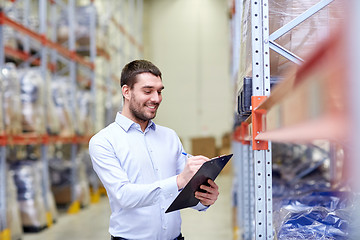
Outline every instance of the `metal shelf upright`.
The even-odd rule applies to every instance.
[[[273,239],[272,218],[272,173],[271,150],[271,143],[255,140],[256,136],[263,131],[263,118],[256,113],[252,111],[253,135],[253,139],[252,144],[254,152],[254,166],[255,208],[255,239]],[[255,109],[260,102],[270,95],[270,77],[269,38],[269,20],[268,0],[252,0],[251,5],[252,61],[252,84],[253,88],[252,99],[252,109]]]

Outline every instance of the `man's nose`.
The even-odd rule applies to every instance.
[[[156,92],[152,94],[151,100],[155,102],[161,102],[161,98],[162,99],[160,94]]]

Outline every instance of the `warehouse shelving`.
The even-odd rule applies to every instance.
[[[239,60],[233,55],[233,79],[244,77],[240,74],[252,74],[252,115],[245,120],[240,121],[235,118],[236,127],[234,131],[233,149],[236,162],[237,202],[238,209],[237,218],[242,239],[273,239],[272,198],[272,176],[271,141],[278,142],[285,142],[308,143],[314,140],[321,139],[337,142],[343,142],[349,135],[349,117],[347,105],[349,101],[346,91],[346,81],[338,81],[345,78],[344,74],[346,70],[345,37],[344,25],[339,21],[340,27],[332,30],[329,38],[323,41],[318,49],[304,59],[292,53],[274,42],[274,41],[334,1],[330,0],[321,0],[308,10],[271,34],[269,34],[269,0],[254,0],[250,1],[235,1],[235,12],[233,16],[233,27],[237,26],[240,29],[233,29],[233,40],[239,41],[238,35],[244,31],[240,28],[243,8],[249,9],[251,15],[252,63],[252,70],[241,72]],[[272,90],[271,95],[269,85],[270,75],[269,48],[295,63],[288,71],[283,80]],[[234,55],[241,54],[239,42],[235,42],[233,46]]]
[[[75,52],[73,48],[68,49],[55,42],[49,40],[46,35],[47,28],[46,23],[47,5],[47,1],[39,1],[39,30],[35,31],[8,17],[4,9],[0,10],[1,36],[1,40],[0,52],[1,62],[0,67],[4,66],[5,56],[14,57],[24,61],[29,61],[28,64],[35,62],[36,65],[40,65],[42,75],[46,80],[46,67],[55,72],[54,65],[47,64],[48,49],[52,49],[63,56],[67,58],[74,64],[76,62],[94,71],[94,55],[93,53],[89,62]],[[32,134],[10,135],[3,135],[2,138],[1,174],[3,178],[1,180],[1,196],[0,200],[1,210],[1,239],[10,239],[11,234],[6,224],[6,200],[5,195],[6,191],[6,187],[5,183],[6,179],[6,146],[11,145],[41,145],[41,160],[43,164],[43,173],[44,177],[43,184],[44,201],[47,212],[47,222],[50,227],[52,223],[52,217],[49,208],[49,204],[46,197],[50,188],[50,184],[48,181],[48,159],[47,155],[48,144],[57,142],[66,143],[71,143],[74,149],[72,158],[75,159],[76,149],[76,145],[80,143],[86,143],[90,137],[80,137],[76,136],[65,138],[57,136],[51,136],[41,133],[36,133]],[[9,46],[4,46],[3,37],[3,30],[6,26],[25,36],[26,43],[23,51],[16,50]],[[34,57],[29,54],[29,41],[35,41],[41,45],[39,56]],[[29,1],[24,1],[24,12],[29,13]],[[69,1],[69,7],[71,10],[74,6],[74,2]],[[44,107],[45,111],[47,110],[46,99],[45,95]],[[47,81],[45,80],[44,85],[47,86]],[[49,126],[46,122],[44,126]],[[73,68],[73,72],[76,70]]]
[[[90,14],[89,29],[89,48],[85,51],[76,48],[75,27],[75,8],[78,1],[72,0],[67,1],[55,0],[51,1],[43,0],[39,1],[23,0],[18,0],[0,4],[0,69],[5,65],[5,57],[17,61],[23,66],[35,65],[40,67],[44,80],[48,71],[53,78],[64,74],[70,77],[72,84],[72,117],[75,124],[75,134],[69,136],[53,135],[45,132],[28,134],[7,134],[3,133],[0,137],[1,152],[0,175],[0,239],[9,240],[11,234],[6,222],[6,149],[10,146],[41,145],[41,160],[43,164],[44,184],[43,188],[46,192],[49,188],[48,175],[48,146],[55,144],[66,144],[71,145],[72,177],[72,189],[77,182],[75,160],[79,145],[86,145],[92,135],[80,134],[75,118],[77,107],[75,96],[78,88],[77,84],[84,81],[94,97],[99,103],[100,107],[94,110],[92,116],[92,121],[98,124],[93,131],[106,125],[102,118],[98,119],[100,109],[104,106],[101,94],[106,95],[109,101],[115,94],[119,94],[118,88],[119,76],[119,62],[124,63],[134,58],[141,57],[143,51],[142,42],[142,0],[130,1],[109,1],[105,3],[100,1],[87,1],[92,8],[112,9],[112,13],[103,22],[102,26],[98,26],[100,16],[97,20],[95,14]],[[58,42],[57,29],[56,25],[61,11],[67,12],[69,26],[68,40],[62,43]],[[10,45],[5,45],[3,33],[5,29],[12,29],[16,34],[20,34],[23,46],[22,50]],[[8,15],[5,10],[5,4],[12,5],[10,9],[19,9],[23,11],[25,20],[20,22]],[[35,14],[39,25],[37,30],[28,26],[27,19],[32,12],[31,5],[38,7]],[[75,199],[74,188],[72,190],[72,203],[67,211],[74,213],[79,211],[79,202]],[[96,43],[97,30],[105,32],[105,36],[110,40],[110,45],[106,42]],[[98,196],[98,186],[92,186],[93,192],[92,196],[95,202]],[[31,53],[31,44],[36,44],[40,47],[37,53]],[[48,107],[44,100],[44,110]],[[59,62],[62,66],[60,70],[58,66]],[[116,48],[114,52],[110,47]],[[44,85],[49,84],[45,80]],[[110,114],[107,122],[111,119]],[[98,59],[103,62],[99,64]],[[124,15],[129,18],[124,19]],[[110,34],[108,28],[112,30]],[[48,25],[50,21],[50,29]]]

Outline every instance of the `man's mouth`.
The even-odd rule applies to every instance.
[[[147,105],[148,108],[155,110],[157,107],[157,105]]]

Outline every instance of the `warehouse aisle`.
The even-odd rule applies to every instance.
[[[23,240],[62,240],[66,239],[71,240],[109,240],[108,225],[110,211],[107,198],[103,197],[99,204],[93,204],[87,208],[81,210],[78,214],[72,215],[64,214],[60,216],[57,222],[50,228],[38,233],[25,234]],[[220,188],[220,195],[215,205],[210,208],[205,212],[197,212],[191,209],[182,210],[182,220],[183,218],[182,231],[187,240],[202,240],[200,239],[215,240],[221,239],[223,240],[232,239],[231,204],[231,183],[232,179],[230,175],[220,175],[216,181]]]
[[[197,212],[191,209],[187,209],[181,210],[182,218],[182,232],[186,240],[229,240],[233,239],[232,236],[233,222],[232,224],[231,197],[232,177],[227,174],[225,175],[220,175],[215,181],[218,185],[220,194],[218,199],[216,203],[205,212]]]

